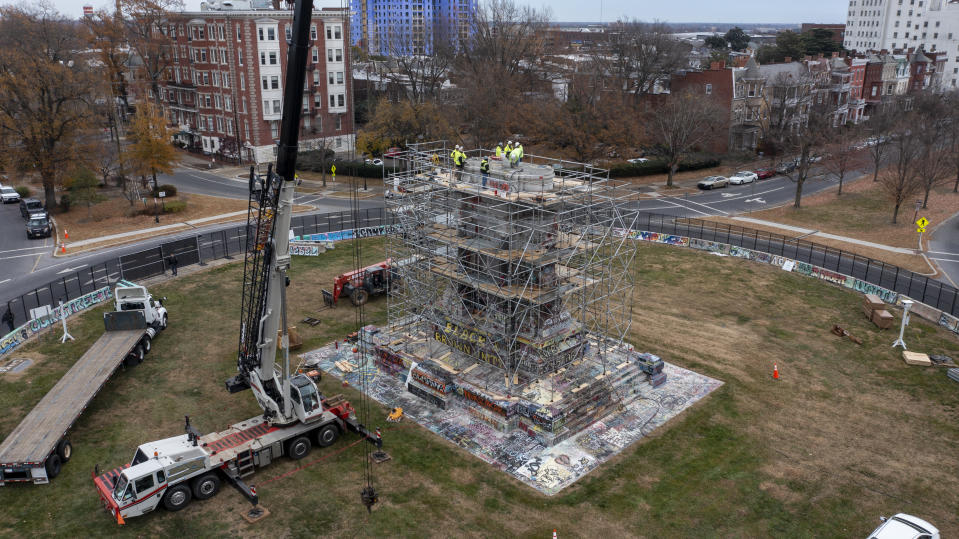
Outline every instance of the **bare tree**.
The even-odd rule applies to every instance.
[[[420,103],[428,99],[437,100],[444,83],[448,80],[455,56],[456,44],[452,37],[446,31],[446,26],[441,25],[434,28],[428,22],[420,26],[393,26],[386,37],[390,58],[389,62],[381,63],[378,70],[383,78],[404,90],[405,98],[415,103]],[[404,45],[413,43],[413,50],[405,50]]]
[[[184,9],[184,0],[126,0],[123,6],[128,38],[141,63],[138,75],[149,85],[155,105],[161,106],[159,82],[172,63],[172,40],[167,34],[168,13]]]
[[[859,137],[860,130],[853,126],[839,126],[836,131],[834,138],[825,148],[823,167],[838,180],[838,187],[837,196],[841,196],[845,177],[851,170],[860,165],[859,153],[853,146]]]
[[[545,70],[542,65],[547,49],[545,35],[550,16],[548,11],[540,11],[527,6],[522,6],[511,0],[492,0],[479,4],[472,19],[470,38],[462,47],[456,66],[462,91],[461,102],[452,112],[451,123],[468,129],[474,145],[487,146],[493,144],[519,124],[519,109],[524,105],[524,101],[543,81]]]
[[[892,223],[896,224],[899,211],[903,203],[922,189],[921,174],[916,162],[921,159],[923,151],[921,142],[918,137],[910,136],[909,124],[915,119],[915,114],[908,114],[901,121],[895,129],[890,132],[889,151],[892,161],[890,169],[881,174],[879,181],[888,198],[894,205]]]
[[[725,127],[728,119],[726,111],[713,99],[704,99],[690,90],[674,94],[652,108],[646,119],[647,130],[650,141],[654,146],[654,152],[662,156],[666,162],[668,169],[667,186],[672,187],[674,175],[683,159],[691,152],[703,146]]]
[[[927,209],[930,192],[937,186],[945,182],[950,168],[948,149],[947,122],[946,117],[949,112],[945,107],[946,103],[940,94],[922,93],[915,97],[913,107],[915,120],[912,125],[909,136],[916,138],[921,147],[921,157],[916,164],[924,194],[922,208]]]
[[[959,90],[952,90],[943,96],[944,102],[944,107],[947,112],[945,119],[945,141],[947,160],[955,174],[955,180],[953,192],[959,192]]]
[[[880,168],[883,160],[886,156],[890,140],[890,135],[896,127],[900,112],[900,105],[898,100],[885,100],[878,105],[867,121],[865,131],[867,135],[866,140],[869,145],[869,152],[873,165],[873,182],[878,181]]]
[[[798,155],[795,159],[796,169],[789,175],[796,185],[794,208],[800,208],[803,189],[810,172],[812,164],[816,162],[823,147],[829,143],[834,135],[835,110],[819,80],[810,74],[805,67],[799,67],[801,71],[793,74],[781,73],[766,85],[771,98],[769,102],[770,121],[769,126],[770,136],[783,150]]]
[[[634,20],[621,19],[607,29],[608,40],[605,47],[592,56],[609,78],[613,87],[621,88],[628,93],[636,97],[653,93],[658,83],[669,80],[672,73],[687,65],[690,46],[672,37],[672,30],[667,25],[658,22],[650,23]]]
[[[35,7],[0,7],[0,129],[9,143],[12,161],[25,168],[34,168],[42,179],[46,206],[52,209],[56,204],[55,188],[65,170],[71,169],[86,157],[81,150],[81,141],[90,128],[93,111],[90,103],[98,93],[97,80],[99,76],[78,52],[84,48],[76,26],[58,13],[48,4],[42,3]]]

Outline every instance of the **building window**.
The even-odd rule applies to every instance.
[[[281,100],[273,100],[273,113],[275,114],[279,114],[283,111],[282,110]]]
[[[262,85],[262,89],[264,90],[268,90],[269,88],[269,80],[267,76],[263,76],[261,77]]]
[[[335,77],[335,73],[331,71],[332,72],[328,72],[328,84],[332,85],[333,83],[334,85]]]
[[[258,39],[259,41],[263,41],[264,39],[264,29],[262,28],[258,28]]]
[[[313,81],[314,85],[319,85],[320,81],[320,75],[318,71],[314,71],[313,74]]]
[[[302,104],[302,108],[303,112],[309,112],[309,108],[310,108],[309,104],[309,100],[308,96],[303,96]]]
[[[243,50],[242,48],[238,48],[238,63],[239,67],[244,65],[243,58]]]
[[[221,96],[219,95],[214,95],[214,104],[216,109],[222,110],[222,103]]]
[[[224,107],[225,111],[230,112],[232,112],[232,101],[230,96],[225,96],[223,97],[224,103]]]
[[[271,121],[270,123],[271,133],[271,137],[273,138],[277,138],[278,136],[279,122],[277,121]]]
[[[268,100],[264,100],[263,103],[263,110],[264,114],[270,114],[270,101]]]
[[[317,38],[317,28],[315,24],[310,26],[310,39],[315,41]]]
[[[241,91],[245,91],[245,78],[244,78],[241,76],[239,80],[240,85],[239,83],[240,89]]]
[[[338,130],[338,131],[342,129],[342,118],[340,115],[336,115],[336,130]]]
[[[318,52],[318,48],[313,46],[312,51],[312,62],[314,63],[318,63],[319,59]],[[318,75],[317,71],[314,73]]]
[[[316,109],[320,109],[321,107],[321,100],[322,102],[321,94],[317,93],[318,94],[314,94],[314,108]]]
[[[336,107],[336,104],[335,95],[331,94],[329,95],[330,107],[332,108]]]
[[[337,84],[343,84],[344,82],[344,72],[337,72]]]
[[[271,27],[267,29],[267,40],[270,41],[274,41],[276,40],[275,29]]]
[[[209,73],[207,72],[203,72],[202,76],[204,85],[209,85]]]
[[[237,24],[236,29],[236,38],[238,42],[243,40],[242,39],[242,26],[239,24]]]
[[[705,91],[706,95],[711,95],[712,91],[712,84],[706,84],[705,87]]]
[[[271,85],[271,89],[275,89],[273,90],[279,89],[279,76],[271,76],[270,79]]]
[[[341,107],[345,106],[345,98],[344,94],[340,94],[336,97],[338,97],[338,106]]]
[[[272,65],[277,65],[277,55],[278,53],[274,51],[275,52],[269,52],[269,64]]]

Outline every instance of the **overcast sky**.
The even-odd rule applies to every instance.
[[[730,2],[711,0],[680,0],[671,2],[644,0],[576,0],[530,1],[516,0],[539,7],[549,5],[555,21],[608,22],[624,16],[644,20],[660,20],[669,22],[766,23],[787,23],[798,24],[803,22],[844,23],[848,4],[845,0],[734,0]],[[64,15],[71,17],[82,15],[82,6],[89,3],[98,8],[114,4],[109,0],[51,0]],[[340,6],[341,2],[337,0],[316,0],[316,6]],[[200,0],[185,0],[188,10],[198,10]],[[10,0],[0,0],[0,3],[11,3]]]

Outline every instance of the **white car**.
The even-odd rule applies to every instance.
[[[940,539],[940,535],[939,530],[929,523],[917,517],[903,513],[899,513],[889,518],[879,517],[884,522],[868,536],[868,539]]]
[[[2,197],[2,201],[4,204],[9,203],[15,203],[20,201],[20,196],[13,188],[9,187],[0,187],[0,197]]]
[[[376,166],[380,166],[384,165],[382,160],[377,158],[378,159],[366,159],[364,163],[369,164]]]
[[[749,171],[740,171],[733,175],[728,178],[730,184],[734,185],[738,185],[747,183],[751,183],[758,180],[758,176],[756,173]]]
[[[634,158],[626,161],[632,164],[640,164],[648,162],[650,160],[647,158],[642,157],[638,158]]]

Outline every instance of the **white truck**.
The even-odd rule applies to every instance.
[[[67,431],[121,363],[129,367],[139,364],[152,347],[152,340],[167,324],[167,312],[160,299],[154,299],[145,287],[122,281],[114,290],[114,311],[104,313],[105,332],[76,362],[72,367],[36,405],[16,428],[5,437],[0,445],[0,487],[10,482],[45,484],[58,475],[63,465],[71,458],[73,449]]]
[[[94,482],[102,504],[121,525],[129,518],[151,512],[161,505],[169,511],[177,511],[187,506],[192,500],[206,500],[218,493],[224,480],[228,481],[253,503],[257,503],[256,492],[242,481],[257,469],[285,455],[294,460],[303,459],[314,445],[325,447],[332,445],[345,430],[357,432],[379,448],[383,443],[378,433],[371,433],[356,421],[353,407],[339,396],[327,399],[316,392],[314,380],[303,373],[292,377],[296,413],[308,419],[283,426],[276,425],[259,416],[233,425],[224,431],[201,435],[192,427],[187,416],[185,434],[139,445],[130,464],[100,474],[98,469],[94,471]]]

